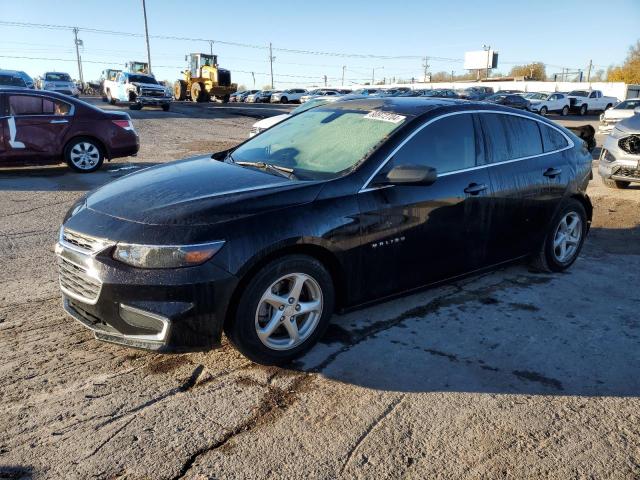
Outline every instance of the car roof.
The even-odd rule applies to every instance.
[[[400,114],[418,116],[436,108],[442,107],[462,105],[469,105],[473,103],[455,99],[421,97],[363,97],[350,100],[345,100],[340,102],[332,103],[330,106],[345,109],[352,108],[366,110],[372,110],[377,109]]]

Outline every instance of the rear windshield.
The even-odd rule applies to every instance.
[[[357,166],[380,144],[384,141],[397,129],[407,121],[407,117],[389,112],[359,110],[334,107],[326,105],[303,112],[269,129],[242,145],[231,154],[235,162],[262,162],[292,169],[297,177],[303,179],[324,179],[337,177],[347,173]]]
[[[26,84],[23,79],[22,79],[18,77],[6,75],[0,75],[0,85],[9,86],[13,86],[22,87],[26,86]]]
[[[51,72],[45,74],[45,80],[48,81],[59,81],[70,82],[71,80],[70,76],[68,74],[64,73],[51,73]]]
[[[132,83],[158,84],[158,82],[153,77],[145,75],[129,75],[129,82]]]

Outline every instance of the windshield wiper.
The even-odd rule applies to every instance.
[[[245,166],[252,167],[271,172],[286,178],[291,179],[295,179],[294,171],[293,169],[263,162],[236,161],[230,156],[230,158],[235,165]]]

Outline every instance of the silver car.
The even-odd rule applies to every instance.
[[[617,123],[610,134],[606,139],[600,156],[599,171],[605,185],[614,188],[626,188],[632,182],[640,182],[640,107],[636,107],[634,116]]]
[[[43,76],[40,82],[40,89],[51,91],[72,96],[79,98],[80,92],[76,85],[72,80],[69,74],[62,72],[46,72]]]

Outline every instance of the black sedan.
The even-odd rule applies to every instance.
[[[492,103],[519,109],[526,110],[530,110],[530,102],[526,99],[520,95],[514,94],[495,94],[485,99],[486,102]]]
[[[56,249],[64,307],[69,314],[94,331],[97,339],[160,351],[206,349],[219,345],[222,332],[250,359],[267,364],[282,364],[309,350],[323,334],[333,313],[518,259],[529,259],[538,269],[559,272],[569,267],[577,258],[590,225],[592,208],[585,191],[591,175],[591,156],[578,136],[542,117],[489,104],[454,100],[392,97],[348,100],[326,104],[293,116],[228,151],[153,167],[116,180],[79,200],[66,214]]]

